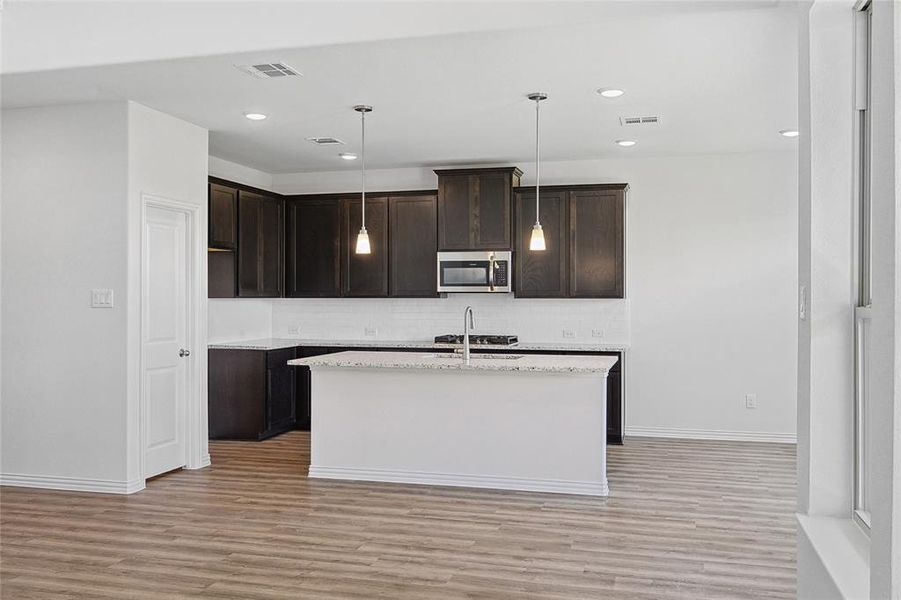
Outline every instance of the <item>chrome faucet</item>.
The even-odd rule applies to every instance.
[[[465,366],[470,364],[470,331],[474,326],[472,306],[467,306],[464,312],[464,324],[463,347],[463,358]]]

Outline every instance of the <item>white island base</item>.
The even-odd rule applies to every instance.
[[[602,496],[608,495],[606,472],[606,375],[616,358],[604,357],[526,356],[516,359],[473,359],[470,368],[461,364],[463,359],[404,353],[351,352],[291,361],[311,366],[311,478],[321,478],[488,488]]]

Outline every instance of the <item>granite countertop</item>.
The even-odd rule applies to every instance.
[[[313,367],[391,369],[419,369],[485,371],[603,374],[608,372],[618,360],[614,357],[604,356],[532,355],[495,355],[488,358],[472,358],[469,365],[465,365],[461,356],[452,354],[442,355],[431,353],[385,352],[350,351],[288,361],[288,365]]]
[[[274,350],[301,346],[306,347],[320,347],[397,348],[448,349],[462,348],[461,344],[436,343],[430,340],[337,340],[274,338],[265,338],[252,340],[209,344],[208,349]],[[472,345],[473,351],[495,349],[562,351],[581,351],[596,352],[611,351],[620,352],[628,349],[628,345],[620,344],[588,343],[521,342],[514,346]]]

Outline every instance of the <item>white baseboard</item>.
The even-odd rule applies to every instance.
[[[670,438],[704,440],[739,441],[797,444],[797,438],[795,433],[754,432],[687,429],[655,427],[633,427],[627,426],[625,430],[625,436]]]
[[[313,478],[381,482],[426,485],[466,487],[521,491],[600,496],[606,496],[610,493],[606,480],[602,482],[555,480],[439,473],[333,467],[311,466],[309,470],[309,477]]]
[[[145,483],[143,479],[138,479],[131,481],[124,481],[31,475],[13,474],[0,474],[0,485],[4,486],[87,492],[119,494],[131,494],[145,489]]]
[[[200,462],[197,466],[190,466],[188,465],[184,467],[187,470],[195,470],[205,468],[211,465],[211,459],[208,453],[201,457]]]

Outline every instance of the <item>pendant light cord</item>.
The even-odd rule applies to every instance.
[[[365,231],[365,209],[366,181],[365,143],[365,111],[361,111],[361,172],[362,204],[362,227]]]
[[[540,129],[539,125],[540,117],[540,98],[535,100],[536,104],[536,173],[536,225],[540,224],[539,212],[540,192],[540,158],[539,154],[540,142]]]

